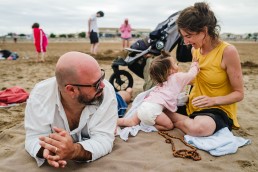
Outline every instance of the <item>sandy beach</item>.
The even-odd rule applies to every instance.
[[[241,128],[238,130],[233,130],[233,135],[242,137],[252,140],[251,144],[238,149],[237,153],[219,157],[215,157],[204,151],[198,150],[202,160],[198,161],[173,157],[170,145],[165,143],[163,138],[157,132],[149,133],[140,132],[136,137],[132,137],[126,142],[117,137],[114,146],[112,153],[93,162],[89,163],[78,163],[70,161],[65,169],[55,169],[46,164],[39,168],[33,158],[25,151],[24,146],[25,133],[24,126],[24,110],[27,103],[23,103],[17,106],[6,108],[0,108],[0,172],[23,171],[82,171],[161,171],[188,171],[197,172],[216,171],[253,172],[258,171],[258,120],[257,115],[258,103],[257,99],[258,95],[258,43],[252,42],[231,42],[238,50],[240,55],[243,72],[245,95],[245,99],[238,104],[238,117]],[[20,57],[16,61],[6,60],[0,60],[0,91],[14,86],[19,86],[30,92],[36,83],[53,76],[56,62],[59,57],[66,52],[71,51],[77,51],[89,53],[89,42],[50,42],[45,63],[36,63],[36,55],[33,42],[19,42],[17,43],[7,42],[4,44],[0,44],[0,49],[7,49],[11,51],[17,52]],[[95,57],[98,61],[100,65],[106,72],[107,81],[112,73],[111,63],[114,58],[123,55],[121,41],[102,41],[99,48],[99,54]],[[132,73],[134,80],[134,97],[142,91],[143,80]],[[177,129],[169,131],[170,134],[183,138],[183,133]],[[175,139],[176,149],[186,149],[186,147]],[[186,70],[189,65],[188,63],[180,63],[181,70]],[[172,55],[176,55],[173,50]]]

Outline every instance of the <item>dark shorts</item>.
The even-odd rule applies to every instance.
[[[99,41],[98,37],[98,33],[96,32],[91,31],[90,34],[90,43],[93,44],[100,42]]]
[[[214,121],[216,125],[216,129],[215,129],[214,133],[223,128],[226,127],[231,131],[232,129],[233,124],[233,120],[228,117],[228,116],[223,110],[215,108],[211,108],[213,109],[207,109],[192,113],[189,117],[193,119],[197,116],[207,116],[211,117]],[[182,107],[180,107],[177,112],[178,113],[185,115],[186,115],[186,106]]]
[[[130,40],[132,38],[120,38],[123,40]]]
[[[128,106],[127,104],[120,95],[120,94],[116,92],[116,96],[118,104],[118,114],[119,118],[122,118],[124,116]]]

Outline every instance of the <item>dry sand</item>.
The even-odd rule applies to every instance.
[[[126,143],[119,138],[116,138],[114,148],[112,153],[92,163],[80,164],[73,162],[69,162],[68,166],[62,171],[70,171],[74,170],[81,171],[170,171],[196,171],[200,172],[209,171],[258,171],[258,137],[258,120],[257,116],[258,98],[258,43],[241,43],[233,42],[239,51],[243,70],[245,87],[245,97],[243,101],[239,103],[238,117],[241,128],[232,132],[237,136],[251,139],[252,144],[238,149],[237,153],[220,157],[216,157],[212,156],[206,152],[198,150],[202,158],[201,162],[188,159],[175,158],[171,153],[171,148],[169,144],[164,143],[164,139],[156,133],[145,133],[141,132],[135,137],[131,137]],[[15,51],[20,55],[19,59],[15,61],[4,60],[0,61],[0,89],[5,89],[14,86],[19,86],[30,92],[36,83],[54,75],[54,70],[57,59],[64,53],[70,51],[74,51],[89,52],[89,43],[83,42],[64,42],[50,43],[48,47],[48,53],[46,63],[36,63],[34,47],[31,42],[24,43],[18,42],[17,44],[11,43],[0,44],[0,48]],[[30,157],[24,149],[24,140],[25,136],[24,125],[24,111],[26,102],[18,106],[0,109],[0,171],[55,171],[54,168],[50,167],[46,164],[38,168],[35,161]],[[102,68],[106,70],[106,79],[108,79],[112,72],[111,66],[112,60],[122,54],[121,49],[121,42],[106,41],[101,43],[99,50],[100,52],[96,57]],[[142,91],[143,80],[133,75],[135,83],[134,86],[134,96]],[[169,133],[183,138],[183,133],[175,129],[169,132]],[[176,149],[186,148],[175,140]],[[188,64],[180,64],[183,70],[187,68]]]

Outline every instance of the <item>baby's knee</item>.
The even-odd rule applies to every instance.
[[[171,122],[170,129],[173,129],[174,127],[174,125],[172,121]]]
[[[167,122],[169,123],[164,126],[168,129],[166,130],[170,130],[174,128],[174,125],[171,120],[170,122]]]

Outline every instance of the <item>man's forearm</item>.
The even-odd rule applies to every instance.
[[[74,144],[75,148],[74,154],[72,159],[74,160],[81,161],[87,161],[92,159],[92,153],[84,149],[81,144],[77,143]]]

